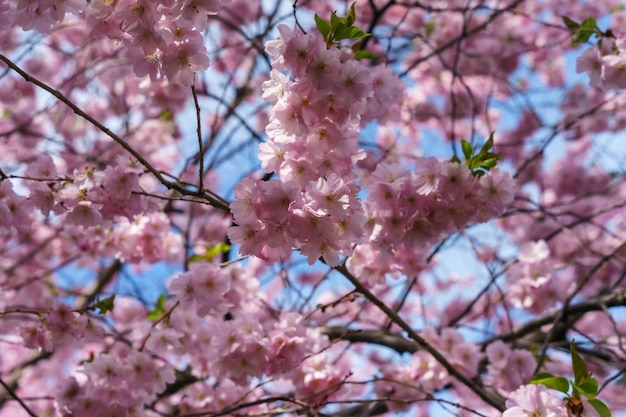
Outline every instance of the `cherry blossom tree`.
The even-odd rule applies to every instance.
[[[288,0],[0,0],[0,417],[191,417],[299,415],[333,417],[389,415],[524,416],[610,416],[626,411],[626,163],[622,132],[626,127],[626,11],[619,1],[454,0],[424,1],[384,0],[331,1]]]

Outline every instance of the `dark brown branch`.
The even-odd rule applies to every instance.
[[[400,353],[413,353],[419,350],[420,346],[415,342],[407,339],[398,333],[394,333],[384,330],[360,330],[350,329],[340,326],[325,326],[318,328],[322,333],[328,336],[331,341],[338,340],[344,340],[353,343],[365,343],[381,345],[392,349]]]
[[[410,338],[414,340],[418,345],[432,355],[446,370],[450,376],[456,379],[468,388],[484,401],[495,408],[500,411],[504,411],[504,399],[499,395],[494,395],[488,392],[465,376],[450,363],[441,353],[415,332],[411,326],[389,307],[371,292],[350,273],[345,266],[341,265],[335,268],[341,273],[356,287],[357,291],[367,298],[373,304],[377,307],[396,324],[406,332]]]
[[[321,326],[320,331],[328,336],[330,340],[343,340],[353,343],[366,343],[375,344],[387,347],[401,353],[413,353],[421,349],[419,342],[410,340],[398,333],[394,333],[384,330],[367,330],[351,329],[340,326]],[[622,292],[599,297],[570,306],[568,310],[568,320],[557,323],[558,328],[547,343],[552,343],[562,341],[564,334],[583,314],[594,311],[604,310],[605,308],[626,306],[626,293]],[[559,314],[560,311],[544,314],[524,324],[510,332],[501,334],[485,340],[481,344],[482,350],[494,341],[499,340],[506,342],[518,341],[525,345],[545,341],[546,332],[541,331],[541,327],[554,322],[555,317]]]
[[[211,193],[207,193],[202,190],[195,192],[189,190],[175,182],[169,181],[164,177],[163,173],[154,168],[143,156],[123,139],[105,126],[93,117],[81,109],[62,93],[43,82],[33,77],[4,55],[0,53],[0,60],[4,62],[8,67],[20,75],[27,81],[48,92],[71,109],[79,116],[83,118],[112,139],[131,155],[140,163],[163,185],[169,189],[174,190],[183,195],[189,195],[208,200],[213,207],[229,213],[229,205],[227,201],[217,197]]]
[[[38,417],[22,400],[14,391],[9,385],[7,385],[0,377],[0,383],[12,398],[19,403],[22,408],[32,417]]]

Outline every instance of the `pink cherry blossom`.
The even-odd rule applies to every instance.
[[[0,416],[129,417],[224,415],[356,415],[566,416],[565,394],[528,383],[537,371],[572,379],[571,339],[601,389],[597,395],[616,415],[626,409],[619,377],[626,325],[623,318],[626,192],[621,135],[626,126],[625,95],[626,14],[616,1],[401,2],[378,0],[336,1],[265,2],[252,0],[0,0],[0,381]],[[583,415],[597,414],[585,401]]]
[[[503,417],[523,417],[536,416],[557,417],[566,416],[567,414],[563,401],[551,393],[548,389],[541,385],[524,385],[510,395],[506,402],[507,410],[503,413]]]

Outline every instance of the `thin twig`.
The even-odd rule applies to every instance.
[[[4,381],[0,377],[0,383],[13,399],[18,402],[23,409],[32,417],[38,417],[17,395]]]
[[[162,184],[169,189],[172,189],[184,195],[192,195],[207,199],[213,207],[226,212],[230,212],[228,202],[212,193],[206,193],[201,189],[196,192],[190,191],[182,186],[175,182],[168,181],[159,170],[154,167],[136,150],[123,139],[105,126],[93,117],[81,109],[61,92],[32,76],[25,71],[4,55],[0,53],[0,61],[2,61],[27,81],[37,86],[46,91],[73,110],[75,113],[86,120],[112,139],[135,158],[141,164]]]
[[[202,136],[201,129],[201,111],[194,83],[191,87],[196,113],[197,129],[196,127],[198,141],[199,151],[199,190],[202,191],[204,187],[204,152]]]

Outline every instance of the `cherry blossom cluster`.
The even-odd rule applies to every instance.
[[[487,371],[489,374],[487,381],[493,385],[505,395],[516,389],[516,388],[530,380],[535,371],[536,365],[536,361],[534,356],[530,351],[523,349],[513,349],[507,344],[501,341],[494,341],[488,345],[485,351],[488,360]]]
[[[361,190],[353,171],[354,164],[365,157],[357,145],[358,127],[375,117],[384,122],[389,114],[382,112],[384,102],[394,105],[393,97],[397,84],[383,70],[368,72],[362,62],[352,59],[350,51],[327,47],[319,34],[306,35],[281,25],[281,39],[266,44],[274,67],[271,80],[264,83],[264,98],[274,103],[267,130],[268,140],[259,147],[259,157],[266,172],[277,172],[281,178],[263,182],[244,180],[235,189],[236,201],[230,206],[237,224],[229,232],[230,240],[241,245],[241,254],[253,254],[268,260],[285,259],[293,248],[299,248],[311,263],[320,257],[331,265],[338,265],[339,255],[350,256],[354,244],[371,241],[391,252],[396,247],[414,248],[431,244],[450,232],[461,229],[470,223],[484,221],[499,215],[513,198],[513,183],[509,175],[495,170],[476,180],[464,165],[429,158],[419,162],[414,171],[379,163],[375,171],[363,176],[362,181],[367,186],[368,198],[362,205],[357,196]],[[276,70],[291,71],[294,81]]]
[[[280,374],[293,370],[308,355],[318,350],[324,344],[324,338],[316,331],[304,325],[303,316],[294,312],[283,312],[277,319],[272,319],[259,309],[258,280],[240,265],[230,265],[222,268],[216,265],[205,262],[191,263],[190,270],[174,278],[169,285],[170,292],[180,304],[183,311],[193,311],[197,317],[203,317],[208,325],[215,329],[210,331],[214,336],[209,343],[202,346],[203,349],[210,349],[216,359],[209,370],[227,377],[238,384],[245,385],[251,377]],[[180,322],[180,328],[175,324],[179,321],[174,320],[171,327],[179,334],[181,353],[189,349],[188,343],[195,344],[194,339],[198,336],[191,333],[185,338],[187,332],[193,331],[187,323]],[[154,351],[167,349],[167,344]],[[265,318],[259,321],[260,316]]]
[[[373,172],[364,172],[362,179],[368,194],[363,203],[364,208],[366,236],[368,244],[356,249],[355,254],[348,262],[350,270],[358,276],[365,276],[367,281],[373,284],[384,282],[385,273],[392,272],[414,275],[419,272],[429,248],[444,237],[469,225],[486,221],[501,214],[514,197],[515,183],[508,173],[495,169],[479,177],[473,176],[466,165],[430,157],[418,159],[412,171],[399,164],[379,163]]]
[[[543,386],[527,385],[535,370],[566,377],[572,370],[559,342],[575,339],[602,391],[597,395],[616,411],[626,407],[617,365],[623,362],[625,325],[616,308],[623,305],[624,278],[626,189],[620,155],[612,168],[602,166],[611,155],[601,134],[624,129],[626,100],[613,91],[625,87],[622,34],[607,32],[601,47],[586,50],[577,65],[600,91],[569,83],[565,55],[572,32],[561,24],[561,12],[580,20],[612,10],[613,27],[623,27],[626,15],[615,0],[588,2],[473,2],[450,0],[430,4],[359,0],[342,19],[345,1],[278,2],[223,0],[0,0],[0,142],[0,380],[9,388],[0,398],[0,416],[125,417],[167,415],[361,415],[407,411],[432,416],[440,405],[459,415],[565,417],[568,405]],[[460,136],[474,144],[494,130],[503,168],[476,172],[461,141],[465,161],[421,157],[457,149]],[[383,314],[365,290],[345,288],[345,277],[356,281],[413,327],[446,359],[440,361],[399,331],[397,316]],[[573,323],[561,337],[532,320],[538,316],[557,317],[565,299],[575,293],[563,313],[563,324]],[[183,269],[169,280],[155,307],[153,290],[163,262]],[[475,256],[480,265],[448,262],[457,242],[469,243],[463,255]],[[312,263],[321,257],[331,267],[346,261],[346,268],[307,267],[289,257],[296,248]],[[98,314],[93,300],[119,290],[113,309]],[[266,175],[256,172],[231,189],[231,166],[239,172],[255,172],[259,161]],[[52,97],[16,70],[16,66],[56,91]],[[228,214],[205,195],[227,198],[235,195]],[[233,264],[228,238],[249,258]],[[211,42],[211,71],[196,81],[193,74],[210,66],[205,43]],[[75,107],[108,127],[104,129],[74,115]],[[566,155],[556,162],[549,158],[556,142]],[[468,229],[505,212],[500,223]],[[315,13],[318,32],[307,27],[308,12]],[[452,368],[472,382],[466,385],[453,376]],[[259,47],[277,28],[280,38]],[[277,24],[293,17],[294,29]],[[537,356],[526,348],[537,341]],[[110,141],[107,128],[122,140]],[[129,158],[129,148],[144,161]],[[561,112],[542,111],[556,105]]]
[[[221,377],[218,382],[210,381],[196,383],[183,390],[180,400],[180,410],[182,414],[201,413],[212,413],[217,412],[236,403],[242,399],[250,396],[250,391],[248,387],[242,386],[237,384],[225,377]]]
[[[133,350],[126,352],[100,354],[91,361],[84,364],[80,373],[75,377],[70,377],[64,380],[57,391],[56,398],[57,409],[62,416],[84,416],[88,415],[96,417],[121,416],[135,417],[145,415],[144,405],[155,398],[157,394],[163,391],[167,384],[175,381],[174,369],[166,364],[160,364],[148,354]]]
[[[586,73],[589,77],[591,86],[607,90],[611,90],[616,89],[621,90],[626,88],[626,38],[613,39],[604,39],[601,47],[590,47],[578,57],[575,70],[579,73]]]
[[[550,249],[544,240],[533,243],[528,243],[522,247],[518,258],[519,262],[508,270],[511,280],[508,289],[508,298],[513,306],[535,313],[540,313],[548,310],[564,299],[568,292],[569,278],[560,279],[559,272],[550,256]]]
[[[565,417],[570,415],[567,410],[563,401],[555,395],[554,391],[548,389],[542,385],[523,385],[513,392],[506,403],[507,409],[502,415],[504,417],[520,417],[535,416],[558,417]]]
[[[49,311],[39,316],[37,321],[27,322],[20,325],[19,333],[23,340],[24,346],[31,349],[41,350],[49,352],[78,343],[85,343],[98,341],[102,338],[103,334],[101,327],[93,322],[86,314],[80,314],[73,311],[67,304],[59,303],[55,303]]]
[[[12,235],[18,232],[23,232],[28,230],[30,224],[29,211],[24,209],[30,206],[25,198],[14,191],[12,182],[3,180],[0,184],[0,235],[7,239]]]
[[[330,265],[338,265],[339,255],[350,256],[354,244],[362,240],[363,207],[357,198],[360,187],[355,183],[354,164],[365,156],[357,144],[360,128],[375,117],[383,121],[392,115],[402,97],[400,81],[384,66],[368,68],[364,62],[355,60],[351,49],[328,47],[319,33],[304,34],[281,24],[279,40],[267,42],[266,48],[272,60],[271,80],[265,82],[263,97],[274,104],[266,131],[269,139],[259,146],[259,157],[266,173],[276,172],[280,178],[262,182],[245,179],[235,189],[235,202],[230,206],[237,226],[229,230],[230,240],[241,245],[241,253],[256,255],[267,260],[285,259],[295,247],[312,263],[321,257]],[[293,79],[278,70],[291,72]]]
[[[287,373],[278,376],[276,387],[269,388],[269,392],[281,393],[286,389],[305,402],[313,403],[337,399],[349,398],[338,389],[348,376],[351,371],[344,361],[332,362],[322,354],[317,354],[303,359]],[[248,387],[235,382],[225,375],[219,375],[206,380],[197,382],[182,390],[180,397],[180,406],[181,412],[190,413],[206,413],[217,412],[240,402],[244,399],[248,401],[256,401],[260,403],[256,409],[260,412],[267,411],[268,407],[256,398],[258,393]]]
[[[293,372],[300,364],[306,356],[318,351],[324,344],[324,338],[317,332],[304,326],[303,318],[299,313],[282,313],[280,318],[276,320],[266,320],[262,323],[255,320],[253,315],[243,313],[235,315],[234,319],[225,322],[217,327],[220,333],[220,337],[216,338],[214,348],[218,359],[215,363],[215,372],[219,375],[225,375],[237,383],[243,385],[248,384],[251,378],[284,374],[288,371]]]
[[[426,398],[453,381],[446,369],[428,352],[421,350],[412,355],[410,363],[406,365],[385,364],[382,368],[383,378],[375,385],[375,392],[381,397],[389,397],[395,400],[387,403],[392,411],[402,411],[407,410],[408,406],[400,401],[418,398]],[[450,363],[458,369],[464,376],[471,377],[477,375],[479,363],[483,357],[479,347],[474,343],[466,341],[463,335],[454,328],[444,328],[438,333],[433,327],[426,327],[422,332],[422,336],[434,347],[449,359]]]
[[[87,24],[91,27],[90,36],[94,39],[107,38],[111,41],[123,42],[128,59],[132,62],[135,74],[140,77],[149,75],[153,81],[165,77],[171,82],[190,86],[193,82],[194,73],[208,68],[209,61],[202,34],[209,26],[208,15],[215,15],[228,0],[186,0],[164,1],[132,0],[109,1],[105,0],[79,0],[59,1],[38,0],[34,1],[16,1],[0,5],[0,11],[3,15],[0,27],[8,28],[15,24],[26,30],[34,29],[40,32],[49,32],[65,19],[67,12],[75,15],[84,14]]]
[[[28,193],[26,197],[15,192],[11,181],[1,181],[0,186],[0,211],[2,219],[0,223],[0,234],[8,236],[18,233],[28,234],[37,208],[41,215],[72,224],[75,228],[66,230],[67,237],[73,239],[76,246],[86,253],[97,253],[101,256],[113,257],[135,263],[143,262],[154,263],[164,259],[175,260],[181,255],[182,244],[180,236],[172,231],[170,220],[165,213],[154,211],[158,207],[141,195],[140,177],[145,170],[131,159],[119,157],[116,165],[108,166],[102,170],[90,165],[74,170],[71,176],[59,176],[52,157],[46,153],[35,157],[20,178]],[[80,232],[80,228],[91,229],[91,234],[86,236]]]
[[[172,262],[180,259],[183,254],[183,244],[181,236],[173,231],[170,219],[163,212],[150,212],[133,216],[132,220],[126,217],[120,217],[118,223],[109,228],[96,227],[92,229],[93,234],[90,249],[97,253],[131,263],[156,263],[162,261]],[[87,241],[82,244],[89,244]]]
[[[325,355],[319,353],[329,342],[320,332],[307,326],[301,313],[284,311],[274,318],[264,308],[258,293],[258,281],[251,270],[238,265],[230,265],[222,268],[206,262],[192,263],[189,271],[174,278],[169,285],[174,298],[168,302],[167,319],[146,331],[145,312],[134,304],[122,301],[114,311],[116,331],[124,334],[129,345],[117,345],[109,352],[100,353],[83,362],[61,384],[56,393],[56,406],[60,415],[127,416],[144,416],[146,407],[175,379],[172,364],[184,355],[198,381],[182,391],[181,407],[189,412],[216,411],[249,394],[250,378],[276,376],[290,382],[298,396],[314,399],[317,394],[329,399],[329,390],[341,383],[346,377],[348,370],[331,364]],[[83,323],[86,319],[63,304],[59,304],[42,316],[42,328],[24,328],[21,333],[27,347],[55,350],[68,349],[74,344],[83,344],[99,351],[98,343],[104,336],[102,329]],[[206,382],[219,379],[219,385]],[[141,330],[136,323],[143,323]]]
[[[184,273],[179,275],[172,280],[169,285],[170,293],[187,308],[195,308],[196,312],[199,316],[205,316],[210,313],[220,315],[226,314],[228,310],[234,307],[233,301],[237,301],[241,297],[236,293],[242,290],[235,287],[231,288],[231,280],[227,271],[214,264],[203,262],[195,262],[190,265],[189,270]],[[240,272],[235,268],[230,268],[234,277]]]
[[[598,168],[585,166],[585,156],[589,149],[590,143],[587,139],[579,141],[567,151],[565,159],[555,163],[554,170],[541,176],[537,181],[543,189],[537,204],[527,195],[528,201],[519,206],[524,210],[541,205],[548,215],[524,216],[514,216],[501,222],[520,246],[519,262],[509,268],[511,279],[508,283],[507,297],[514,306],[536,312],[557,307],[577,286],[581,278],[589,274],[590,268],[601,259],[602,255],[616,250],[623,243],[624,225],[619,221],[611,220],[621,205],[614,202],[614,196],[623,194],[622,185],[613,181],[609,175]],[[620,262],[609,262],[594,274],[595,279],[591,280],[578,290],[580,295],[596,294],[621,283]],[[610,222],[611,233],[605,234],[597,227],[580,223],[579,218],[595,218],[602,222]],[[565,225],[576,231],[580,241],[572,241],[566,233],[552,236]]]
[[[117,216],[131,217],[139,213],[146,207],[144,199],[134,192],[139,191],[139,177],[143,172],[143,168],[128,158],[121,158],[115,166],[109,166],[102,170],[90,165],[86,165],[79,169],[75,169],[71,176],[58,178],[55,164],[51,156],[46,154],[42,154],[37,156],[35,161],[28,165],[25,175],[25,183],[30,193],[27,204],[37,208],[45,217],[51,213],[63,215],[68,222],[77,226],[91,227],[112,221]],[[9,204],[11,198],[1,200]],[[16,225],[22,223],[17,220]]]

